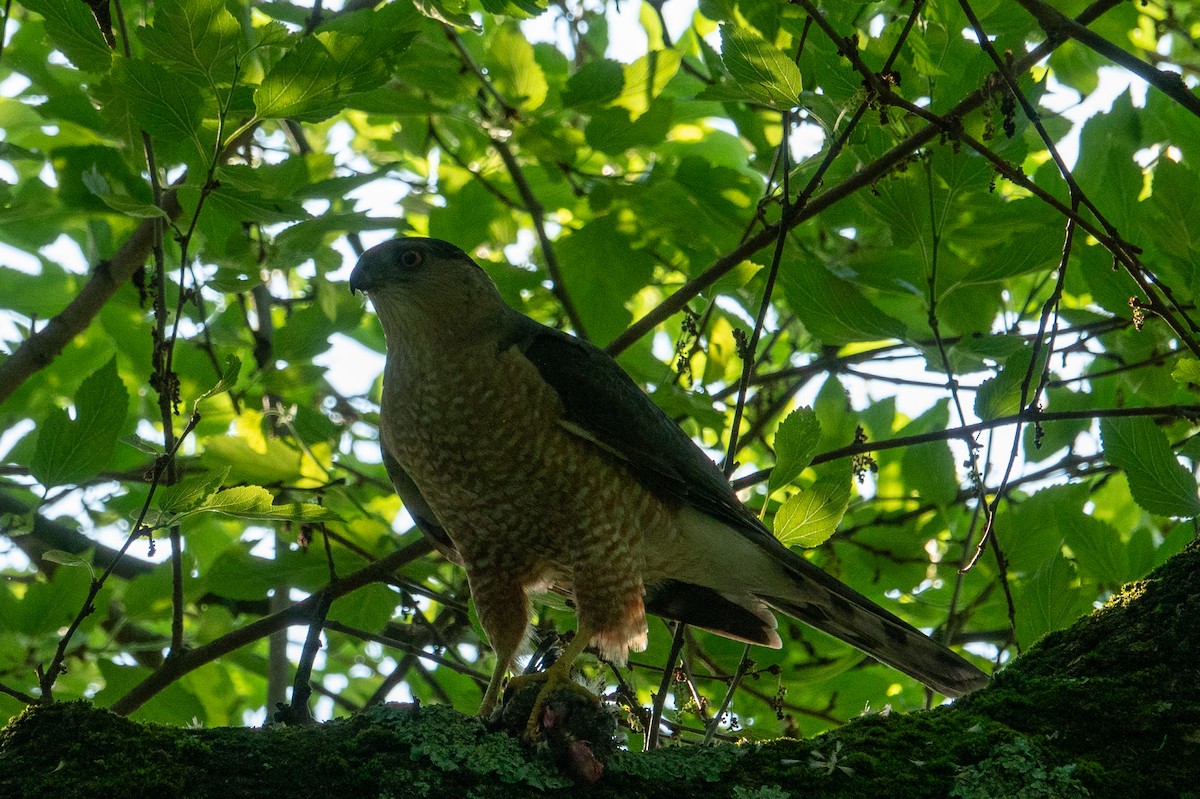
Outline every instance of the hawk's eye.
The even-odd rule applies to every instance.
[[[422,254],[414,250],[408,250],[401,254],[400,260],[403,266],[410,269],[416,268],[422,264],[424,260]]]

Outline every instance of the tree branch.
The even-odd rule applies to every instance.
[[[1200,99],[1190,91],[1178,73],[1163,71],[1140,59],[1082,25],[1041,0],[1015,0],[1035,18],[1048,35],[1064,35],[1075,40],[1141,78],[1195,115],[1200,116]]]
[[[146,261],[154,246],[155,219],[147,219],[141,223],[111,258],[103,260],[93,268],[91,276],[83,288],[60,313],[53,317],[41,330],[31,334],[0,366],[0,403],[6,400],[33,374],[49,365],[75,336],[83,332],[103,307]],[[172,222],[183,212],[174,189],[163,192],[162,207]]]
[[[952,428],[916,435],[899,437],[876,442],[865,442],[855,443],[816,455],[811,462],[811,466],[849,457],[932,442],[952,440],[986,430],[1017,424],[1088,420],[1104,418],[1153,417],[1179,418],[1200,416],[1200,405],[1170,405],[1166,406],[1096,409],[1050,412],[1028,409],[1020,413]],[[740,490],[767,480],[773,469],[769,468],[733,480],[734,489]]]
[[[272,631],[299,624],[307,624],[311,616],[312,608],[319,600],[322,593],[318,592],[284,610],[261,619],[229,633],[203,646],[184,651],[165,662],[163,666],[114,703],[110,709],[117,714],[126,715],[136,710],[159,692],[184,675],[226,654],[269,635]],[[424,537],[344,578],[328,583],[323,592],[332,600],[368,584],[384,580],[396,569],[431,552],[433,547]]]

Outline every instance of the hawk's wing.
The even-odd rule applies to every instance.
[[[383,462],[388,475],[404,506],[418,527],[443,555],[452,561],[461,565],[461,559],[451,539],[439,522],[428,503],[413,480],[398,462],[388,451],[381,438],[380,444]]]

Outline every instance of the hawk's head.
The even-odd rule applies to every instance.
[[[436,239],[412,237],[394,239],[371,248],[363,254],[351,275],[349,284],[352,291],[362,291],[370,295],[387,292],[393,288],[408,286],[419,290],[423,286],[447,281],[456,267],[469,272],[480,269],[465,252],[450,243]]]
[[[390,348],[420,334],[437,333],[450,338],[474,338],[496,330],[508,310],[490,278],[465,252],[453,245],[435,238],[396,238],[364,252],[351,274],[349,284],[352,291],[361,291],[368,295],[383,326]]]

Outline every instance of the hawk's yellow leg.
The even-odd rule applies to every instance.
[[[509,661],[498,656],[497,661],[485,692],[478,714],[482,719],[487,719],[492,716],[499,698],[502,685],[509,666]]]

